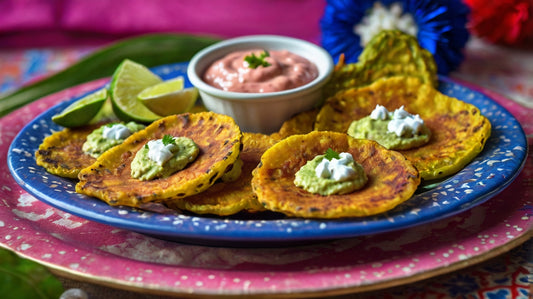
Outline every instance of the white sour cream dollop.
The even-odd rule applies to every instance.
[[[173,150],[178,146],[175,144],[170,144],[164,145],[162,139],[152,140],[147,143],[148,147],[148,158],[160,165],[163,165],[167,161],[171,159],[173,155],[172,149]]]
[[[102,134],[103,137],[107,139],[111,139],[118,140],[125,139],[131,135],[132,133],[128,127],[122,124],[114,124],[111,126],[104,126]]]
[[[374,110],[371,112],[370,117],[371,119],[378,120],[387,120],[389,117],[389,112],[384,106],[377,104]]]
[[[388,131],[395,134],[399,137],[406,136],[412,136],[421,133],[424,123],[423,119],[419,115],[415,115],[411,114],[404,109],[404,105],[394,111],[390,113],[385,107],[378,104],[375,108],[370,114],[370,118],[376,120],[385,120],[390,119],[390,120],[387,126]]]
[[[316,176],[320,178],[332,179],[336,181],[345,181],[353,178],[357,176],[356,171],[352,167],[347,164],[354,161],[353,156],[349,153],[344,152],[339,154],[340,159],[334,158],[330,160],[324,158],[317,166],[315,169]]]

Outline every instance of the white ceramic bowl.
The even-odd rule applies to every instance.
[[[272,35],[254,35],[230,39],[217,43],[198,52],[191,60],[188,67],[187,74],[192,84],[199,89],[201,98],[206,108],[217,113],[223,114],[233,117],[243,132],[271,133],[278,130],[284,121],[297,113],[313,108],[321,99],[323,86],[330,77],[334,67],[333,61],[329,53],[319,46],[303,40],[288,37]],[[317,78],[305,85],[295,88],[278,92],[258,93],[230,92],[219,89],[208,84],[202,80],[202,76],[205,71],[213,62],[234,51],[252,49],[262,48],[268,51],[273,50],[286,50],[306,58],[317,66],[319,74]]]

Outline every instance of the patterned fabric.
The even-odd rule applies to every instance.
[[[479,265],[460,270],[447,275],[422,282],[415,283],[400,287],[387,291],[369,295],[363,299],[378,298],[406,298],[404,299],[447,298],[496,299],[506,298],[521,299],[529,299],[530,291],[530,286],[533,281],[532,272],[533,274],[533,239],[523,245],[515,249],[508,253],[490,260]]]
[[[74,62],[78,60],[84,55],[88,53],[92,48],[88,47],[86,48],[40,48],[21,51],[13,50],[4,50],[0,52],[0,96],[13,92],[17,88],[30,83],[52,73],[59,71]]]

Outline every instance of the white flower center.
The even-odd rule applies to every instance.
[[[381,2],[377,1],[367,15],[362,19],[360,23],[354,26],[353,31],[360,36],[360,45],[363,47],[377,34],[383,30],[398,30],[411,35],[416,36],[418,29],[416,24],[412,15],[407,13],[403,13],[402,5],[398,2],[391,4],[388,9],[381,4]]]

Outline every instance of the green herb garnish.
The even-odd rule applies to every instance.
[[[162,140],[163,145],[165,146],[173,144],[174,144],[175,146],[176,142],[173,136],[167,134],[165,135],[164,136]]]
[[[270,56],[269,52],[265,50],[258,56],[260,57],[256,56],[253,52],[252,54],[245,57],[244,60],[250,65],[247,67],[254,69],[258,67],[259,66],[267,67],[271,65],[270,63],[263,59]]]
[[[325,158],[330,161],[335,158],[336,159],[340,159],[340,157],[339,153],[330,148],[328,148],[325,153]]]

